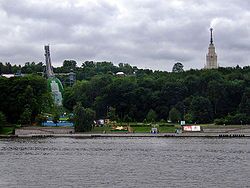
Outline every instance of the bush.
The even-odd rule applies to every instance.
[[[171,122],[176,123],[181,120],[181,115],[179,111],[175,108],[172,108],[169,112],[169,120],[170,118]]]
[[[156,118],[157,120],[157,115],[155,111],[151,109],[150,109],[146,117],[146,120],[149,122],[155,122]]]
[[[187,123],[191,124],[193,120],[193,118],[192,114],[188,113],[186,115],[185,113],[184,119],[186,122]]]
[[[240,113],[233,115],[229,115],[224,118],[217,119],[213,122],[215,122],[215,124],[220,125],[237,125],[246,124],[250,124],[250,117],[249,117],[245,114]]]
[[[95,117],[95,113],[92,109],[88,108],[84,108],[81,103],[78,103],[74,108],[74,113],[75,131],[78,132],[84,132],[91,131],[91,130],[93,126]]]
[[[23,112],[20,117],[20,123],[23,125],[27,124],[31,124],[31,118],[32,112],[29,108],[25,108]]]
[[[38,114],[35,119],[36,123],[40,125],[44,122],[47,121],[47,117],[46,116],[42,114]]]
[[[163,124],[167,122],[163,119],[161,119],[160,122],[161,123]]]
[[[245,114],[237,114],[233,116],[229,116],[229,117],[225,119],[229,122],[225,122],[227,123],[234,124],[239,124],[237,125],[244,124],[249,124],[250,122],[250,117],[249,117]]]
[[[221,119],[215,119],[214,122],[216,125],[224,125],[225,123],[225,119],[223,118],[219,118]]]

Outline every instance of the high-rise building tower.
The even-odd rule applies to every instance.
[[[47,78],[53,77],[54,76],[53,67],[52,69],[50,54],[49,45],[45,45],[44,47],[45,51],[45,55],[46,67],[46,74]]]
[[[213,28],[210,28],[210,43],[208,49],[208,54],[206,56],[206,62],[205,69],[216,69],[218,68],[217,59],[217,55],[215,51],[215,47],[213,41]]]

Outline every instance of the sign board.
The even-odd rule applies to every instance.
[[[185,121],[181,121],[181,126],[185,125]]]
[[[192,131],[192,126],[183,126],[183,130],[186,131]]]
[[[185,131],[192,132],[200,132],[201,131],[201,127],[199,126],[183,126],[183,130]]]
[[[199,126],[192,126],[192,131],[196,131],[200,132],[201,131],[201,127]]]

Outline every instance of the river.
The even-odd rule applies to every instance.
[[[16,138],[12,139],[0,139],[0,187],[14,187],[23,188],[44,187],[48,188],[53,187],[119,187],[141,187],[145,188],[150,187],[243,187],[250,187],[250,139],[244,138],[233,138],[229,139],[215,138],[103,138],[87,139],[65,138],[35,138],[27,139]]]

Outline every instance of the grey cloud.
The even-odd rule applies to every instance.
[[[40,51],[39,46],[35,46],[31,44],[17,44],[13,45],[8,45],[7,47],[5,46],[0,45],[1,50],[0,55],[1,57],[0,62],[12,62],[13,64],[13,59],[14,59],[16,64],[23,64],[26,62],[32,61],[35,60],[38,62],[43,61],[43,54],[40,53]],[[6,61],[2,61],[3,58]]]
[[[33,1],[25,0],[6,0],[1,4],[2,8],[8,15],[13,16],[19,17],[23,19],[32,19],[37,21],[54,22],[59,23],[66,26],[71,25],[79,24],[94,25],[101,25],[110,17],[116,12],[116,8],[111,6],[107,3],[101,2],[97,5],[91,4],[84,6],[79,7],[70,1],[69,2],[68,6],[60,6],[59,7],[60,3],[57,4],[53,1],[41,1],[37,0],[36,3],[31,3],[35,1]]]
[[[248,53],[250,49],[250,32],[248,26],[250,2],[231,0],[212,1],[200,0],[179,1],[171,0],[167,1],[163,0],[156,1],[152,0],[123,0],[111,1],[107,0],[85,1],[77,0],[73,1],[69,0],[42,1],[36,0],[0,0],[0,37],[2,41],[0,53],[0,61],[10,61],[14,63],[23,63],[27,61],[43,61],[43,44],[51,43],[53,65],[60,65],[64,59],[75,59],[80,63],[86,60],[102,60],[111,61],[115,63],[124,62],[143,68],[150,68],[164,70],[171,70],[173,65],[177,61],[183,62],[185,68],[203,68],[209,42],[209,27],[213,25],[216,49],[219,63],[224,66],[248,65],[249,60]]]

